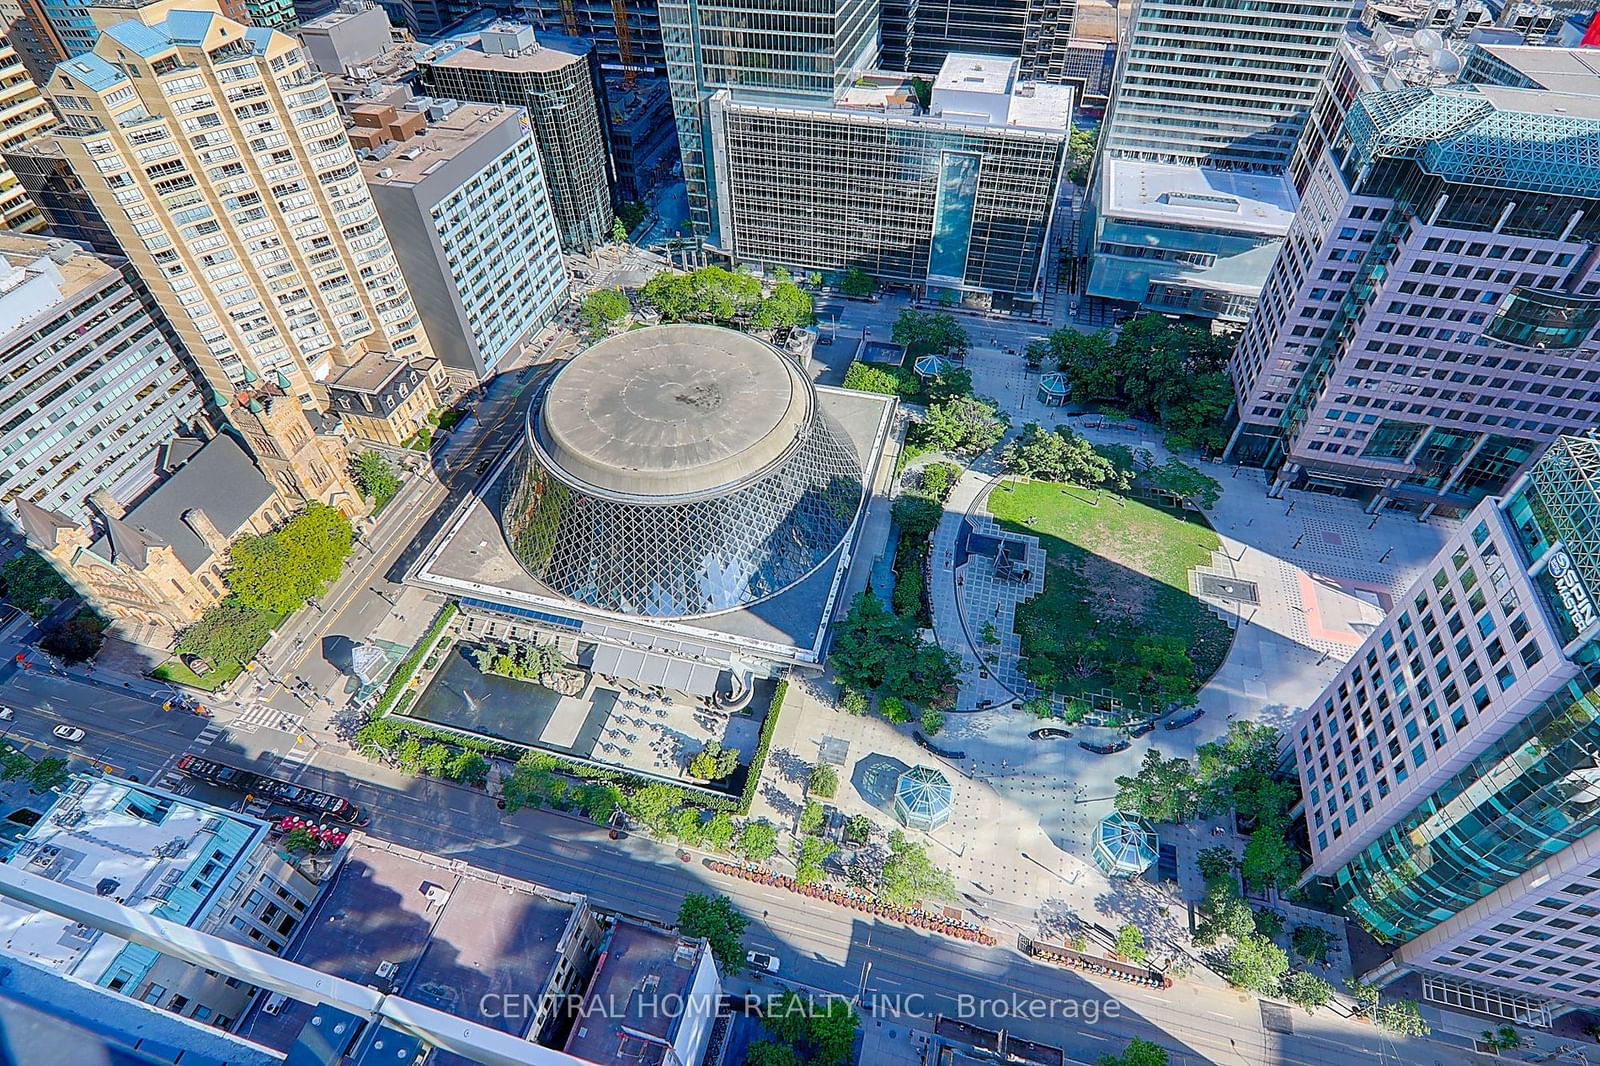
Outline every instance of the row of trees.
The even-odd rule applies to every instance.
[[[353,542],[353,531],[347,518],[333,507],[314,502],[273,533],[245,536],[231,545],[226,581],[232,595],[207,611],[182,637],[175,648],[182,655],[199,657],[218,670],[226,664],[241,665],[253,659],[281,619],[304,606],[312,598],[322,595],[340,574]]]
[[[481,787],[486,783],[490,768],[489,760],[481,752],[436,740],[426,739],[379,717],[364,724],[356,732],[353,739],[357,749],[366,757],[384,762],[411,773],[422,774]]]
[[[1047,430],[1036,423],[1027,423],[1020,435],[1001,452],[1001,467],[1017,477],[1124,492],[1136,487],[1179,503],[1190,502],[1207,509],[1215,505],[1222,491],[1219,482],[1192,466],[1174,458],[1158,464],[1150,451],[1114,444],[1095,444],[1065,424]]]
[[[922,640],[913,622],[890,611],[870,587],[859,596],[836,632],[830,661],[837,679],[846,692],[844,706],[854,714],[865,711],[871,693],[880,695],[880,708],[888,718],[891,707],[910,718],[908,705],[939,712],[953,704],[960,660],[936,644]]]
[[[1174,322],[1160,315],[1146,314],[1123,323],[1114,342],[1107,331],[1085,334],[1066,327],[1028,345],[1024,356],[1030,365],[1054,364],[1069,377],[1075,402],[1107,404],[1161,425],[1172,450],[1196,449],[1209,453],[1220,452],[1227,442],[1226,417],[1234,396],[1224,369],[1232,347],[1228,338],[1215,336],[1203,328]]]
[[[1116,808],[1154,820],[1181,823],[1198,815],[1210,817],[1230,810],[1236,811],[1243,824],[1253,826],[1240,869],[1246,883],[1256,889],[1289,888],[1299,878],[1301,859],[1291,840],[1288,814],[1296,795],[1295,786],[1277,773],[1280,734],[1275,727],[1236,719],[1223,738],[1198,746],[1195,765],[1183,757],[1166,758],[1154,749],[1147,751],[1137,774],[1117,777]]]
[[[749,274],[708,265],[688,273],[664,271],[651,278],[641,290],[641,298],[660,315],[663,322],[708,322],[766,329],[810,325],[815,319],[813,297],[790,279],[781,278],[766,292],[760,280]],[[609,301],[609,310],[615,310],[615,301]],[[586,322],[590,313],[585,309]]]

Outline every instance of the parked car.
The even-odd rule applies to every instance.
[[[58,739],[68,743],[77,743],[83,740],[86,734],[81,728],[65,725],[55,727],[52,734]]]
[[[749,951],[747,955],[747,962],[753,969],[773,974],[778,973],[780,966],[778,958],[774,955],[757,951]]]
[[[0,706],[0,721],[13,721],[15,717],[15,713],[12,708],[4,706]]]

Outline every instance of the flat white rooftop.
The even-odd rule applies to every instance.
[[[934,82],[934,91],[949,90],[1004,95],[1009,92],[1014,82],[1019,63],[1016,58],[962,53],[949,53],[944,60]]]
[[[1276,236],[1286,236],[1299,202],[1287,177],[1249,174],[1187,165],[1151,163],[1121,159],[1106,159],[1101,184],[1101,211],[1107,219],[1163,223]]]
[[[91,895],[109,898],[134,909],[186,924],[194,920],[239,857],[265,835],[265,823],[125,781],[82,777],[75,779],[19,843],[8,863]],[[99,980],[127,943],[121,939],[81,927],[52,913],[33,910],[0,898],[0,950],[91,982]]]

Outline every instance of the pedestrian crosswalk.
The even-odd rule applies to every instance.
[[[309,762],[315,752],[313,747],[308,743],[298,741],[287,753],[282,756],[280,766],[291,774]]]
[[[198,749],[203,749],[212,745],[226,733],[226,729],[213,723],[209,724],[196,735],[193,746]]]
[[[304,730],[304,715],[282,712],[268,705],[255,704],[244,709],[230,723],[230,727],[245,733],[253,733],[262,727],[290,733],[298,733]]]

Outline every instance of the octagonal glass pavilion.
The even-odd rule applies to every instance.
[[[1094,862],[1110,877],[1133,877],[1143,872],[1155,863],[1158,857],[1158,839],[1152,825],[1142,818],[1120,812],[1115,812],[1101,820],[1097,829],[1092,851]]]
[[[953,788],[942,772],[931,767],[918,765],[901,774],[896,785],[894,808],[898,819],[909,828],[930,831],[941,827],[950,820],[953,806]]]

